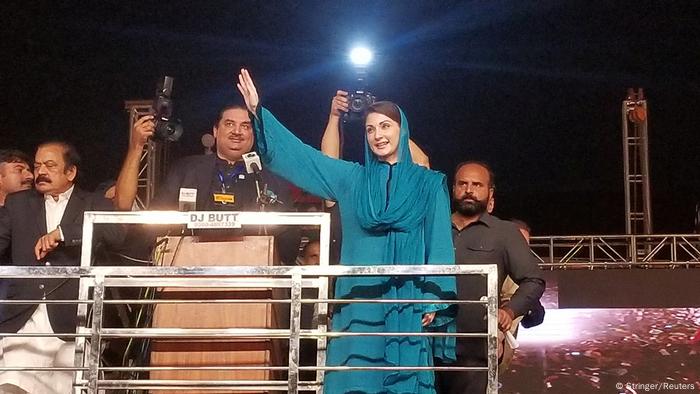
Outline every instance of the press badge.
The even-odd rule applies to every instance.
[[[214,202],[222,204],[233,204],[235,201],[235,196],[234,194],[224,193],[215,193],[214,192],[213,197]]]

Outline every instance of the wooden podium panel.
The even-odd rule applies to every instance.
[[[151,345],[150,366],[200,366],[215,367],[287,365],[286,341],[209,338],[192,340],[168,339],[153,339]],[[288,305],[268,304],[199,304],[158,304],[154,310],[153,327],[165,328],[288,328],[289,313]],[[269,236],[246,236],[231,240],[217,242],[203,241],[196,237],[169,237],[160,250],[162,265],[183,266],[221,266],[242,265],[269,266],[275,263],[274,237]],[[256,288],[248,289],[189,288],[164,288],[158,293],[160,299],[249,299],[288,298],[285,289]],[[239,371],[201,370],[183,370],[179,371],[151,371],[150,379],[215,380],[268,380],[283,378],[268,371],[258,370]],[[219,391],[205,390],[174,390],[170,391],[154,390],[153,393],[213,393]]]

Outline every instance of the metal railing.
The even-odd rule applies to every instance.
[[[651,235],[587,235],[565,236],[540,236],[531,238],[530,245],[533,252],[542,268],[553,269],[580,268],[657,268],[700,267],[700,234],[653,234]]]
[[[498,298],[496,265],[342,266],[328,266],[330,221],[327,213],[235,213],[235,219],[228,218],[228,225],[320,225],[320,266],[197,266],[194,260],[192,266],[106,267],[90,267],[92,233],[95,223],[188,224],[193,218],[190,213],[172,212],[87,212],[85,216],[81,267],[0,267],[0,278],[71,278],[79,280],[78,300],[2,300],[3,303],[74,303],[78,305],[76,334],[38,333],[33,336],[74,337],[76,344],[74,368],[0,368],[0,370],[75,370],[74,393],[97,393],[103,390],[172,390],[285,391],[296,394],[300,389],[323,393],[324,372],[329,371],[380,370],[419,370],[486,371],[488,375],[488,393],[497,393],[497,318]],[[329,279],[340,276],[414,276],[418,275],[486,275],[487,289],[486,299],[449,301],[458,304],[483,304],[488,312],[487,333],[330,332],[326,325],[329,304],[352,303],[435,303],[435,300],[333,299],[328,296]],[[287,365],[207,366],[102,366],[100,355],[106,341],[117,338],[230,339],[281,339],[288,343],[289,355]],[[486,338],[488,353],[488,364],[482,367],[428,367],[422,366],[362,367],[326,366],[325,351],[328,339],[352,336],[444,336]],[[224,303],[229,304],[262,303],[290,305],[289,328],[161,328],[157,327],[123,328],[104,328],[105,306],[113,303],[132,304],[202,303]],[[289,289],[289,298],[253,299],[108,299],[105,295],[111,287],[154,288],[222,288],[230,289],[273,288]],[[168,370],[264,370],[288,373],[285,380],[230,380],[118,379],[105,377],[116,372],[129,373]],[[299,366],[300,339],[316,339],[317,351],[316,366]],[[300,327],[302,304],[316,304],[317,326],[311,329]],[[302,298],[302,288],[318,289],[318,298]],[[300,380],[301,371],[316,371],[316,379],[312,381]],[[9,332],[8,336],[22,336]]]
[[[497,309],[496,270],[494,265],[480,265],[458,266],[423,265],[419,266],[362,266],[240,267],[0,267],[0,277],[43,277],[80,279],[82,285],[90,289],[91,297],[78,300],[13,300],[9,303],[75,303],[91,307],[91,319],[78,317],[84,324],[79,324],[76,334],[39,333],[32,336],[74,337],[76,341],[76,365],[70,369],[76,371],[75,393],[96,393],[100,390],[130,389],[135,390],[192,389],[223,389],[240,391],[261,390],[286,390],[292,394],[304,389],[322,392],[323,372],[341,370],[455,370],[488,371],[491,382],[489,393],[496,393],[496,313]],[[488,333],[435,333],[375,332],[371,333],[329,332],[323,323],[312,329],[302,329],[300,325],[302,304],[314,303],[325,305],[339,303],[435,303],[435,300],[387,300],[306,299],[301,297],[301,288],[322,288],[330,277],[345,276],[378,276],[457,275],[474,274],[486,275],[490,290],[486,300],[452,301],[458,303],[474,303],[486,305],[489,314]],[[489,365],[482,367],[349,367],[325,365],[325,353],[317,361],[317,367],[299,366],[300,339],[325,339],[352,336],[447,336],[487,338],[489,351]],[[100,353],[105,341],[114,338],[241,339],[283,339],[289,342],[289,361],[287,366],[151,367],[147,366],[107,367],[100,364]],[[284,303],[290,305],[289,328],[236,328],[214,329],[157,328],[103,328],[105,305],[117,303],[139,303],[158,304],[191,302],[210,303]],[[292,289],[289,299],[162,299],[142,300],[132,299],[108,300],[104,297],[109,287],[146,287],[239,288],[279,287]],[[106,372],[122,372],[180,370],[257,370],[284,371],[288,373],[287,381],[209,380],[196,381],[178,380],[162,380],[104,379]],[[300,381],[299,371],[318,371],[316,381]],[[55,368],[14,368],[14,370],[55,370]],[[23,334],[6,334],[11,337]]]

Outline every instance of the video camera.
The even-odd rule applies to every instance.
[[[171,98],[172,94],[172,87],[174,78],[169,76],[165,76],[162,84],[156,91],[156,96],[152,106],[155,125],[155,130],[153,135],[153,139],[163,141],[168,141],[173,142],[178,140],[182,135],[184,131],[180,120],[173,117],[174,107],[173,102]]]

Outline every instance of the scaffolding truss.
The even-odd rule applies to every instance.
[[[627,234],[652,234],[651,197],[650,191],[648,135],[647,102],[644,98],[642,88],[635,91],[630,89],[627,97],[622,104],[623,165],[624,169],[625,193],[625,221]]]

